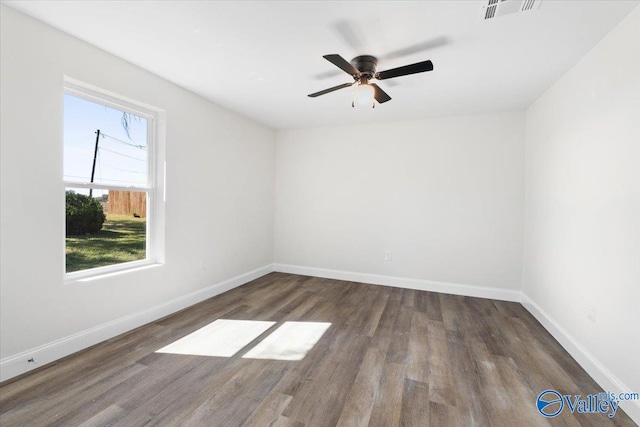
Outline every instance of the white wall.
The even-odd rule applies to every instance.
[[[149,320],[154,312],[130,321],[132,315],[204,289],[225,280],[271,264],[273,245],[273,189],[275,138],[273,131],[226,110],[115,57],[11,9],[1,4],[1,234],[1,354],[3,361],[19,364],[18,368],[3,364],[3,377],[26,369],[26,357],[10,360],[12,356],[118,319],[130,319],[121,325],[130,327],[137,321]],[[68,76],[164,110],[166,118],[167,198],[166,209],[166,262],[164,266],[84,283],[63,283],[64,187],[62,181],[62,100],[64,75]],[[75,338],[58,346],[72,348],[83,340]],[[180,303],[189,305],[202,294]],[[206,269],[201,269],[201,258],[205,259]],[[111,327],[110,332],[121,332],[118,327]],[[45,357],[61,354],[43,352]]]
[[[438,118],[414,121],[283,131],[277,133],[276,166],[275,263],[283,264],[504,289],[519,289],[521,282],[521,258],[523,219],[523,180],[524,115],[520,113]],[[385,250],[392,250],[392,261],[384,261]]]
[[[631,391],[640,390],[640,248],[640,8],[636,8],[628,17],[528,109],[526,116],[526,216],[523,289],[535,311],[544,312],[549,326],[555,329],[565,347],[571,341],[583,350],[582,363],[601,367],[589,372],[603,385],[618,382]],[[596,323],[586,319],[589,305],[596,308]],[[629,406],[639,420],[640,405]]]
[[[640,372],[638,368],[640,309],[640,56],[640,8],[636,10],[526,112],[526,163],[525,159],[525,116],[519,113],[441,118],[382,124],[273,132],[93,47],[0,4],[1,184],[0,229],[0,359],[19,364],[10,374],[30,368],[23,359],[35,347],[47,354],[48,343],[73,352],[76,335],[126,318],[141,322],[158,313],[154,308],[179,300],[182,306],[268,270],[271,263],[442,282],[444,292],[455,283],[479,289],[488,287],[518,292],[522,279],[526,304],[578,359],[596,368],[588,371],[602,384],[614,382],[631,391],[640,391]],[[167,164],[166,265],[85,283],[63,283],[64,187],[62,183],[62,83],[65,75],[165,110]],[[596,307],[596,324],[586,320],[587,307]],[[385,250],[393,251],[393,261],[383,261]],[[103,328],[108,333],[118,333],[119,327]],[[522,262],[524,228],[524,275]]]

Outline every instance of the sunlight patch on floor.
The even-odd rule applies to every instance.
[[[325,332],[331,325],[331,323],[317,322],[294,322],[288,321],[274,331],[266,338],[243,356],[243,358],[263,359],[286,360],[293,361],[302,360],[310,349],[315,345]]]
[[[276,323],[269,321],[237,320],[219,319],[178,340],[156,351],[156,353],[164,353],[203,356],[231,357],[240,350]]]

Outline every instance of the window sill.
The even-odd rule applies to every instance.
[[[140,271],[162,266],[163,264],[153,260],[141,260],[109,266],[96,268],[69,273],[65,273],[64,278],[65,284],[80,282],[89,282]]]

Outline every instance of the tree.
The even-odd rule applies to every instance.
[[[106,218],[102,206],[99,201],[91,197],[70,191],[66,191],[66,235],[80,235],[90,233],[95,233],[101,230],[103,224]]]

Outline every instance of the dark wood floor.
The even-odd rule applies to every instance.
[[[100,344],[0,387],[0,424],[4,426],[97,426],[114,425],[131,427],[144,425],[183,426],[430,426],[583,426],[635,425],[620,409],[612,420],[601,414],[572,414],[566,410],[558,417],[547,421],[535,409],[535,399],[541,391],[552,388],[564,393],[584,395],[601,391],[597,385],[520,304],[283,274],[273,273],[251,283],[208,300],[176,314]],[[204,357],[154,353],[160,348],[218,319],[275,320],[277,324],[232,357]],[[242,355],[286,321],[329,321],[332,325],[302,361],[291,361],[243,359]]]

